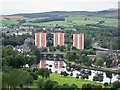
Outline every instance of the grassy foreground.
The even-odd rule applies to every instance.
[[[100,83],[95,83],[97,82],[87,80],[77,79],[74,77],[69,76],[67,77],[61,76],[61,75],[56,73],[52,73],[50,76],[50,80],[56,81],[60,84],[63,85],[61,84],[68,83],[70,85],[75,84],[80,88],[81,88],[83,84],[93,84],[96,85],[94,84],[99,85],[103,85]]]

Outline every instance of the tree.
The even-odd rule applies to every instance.
[[[2,58],[2,66],[7,65],[8,65],[6,58]]]
[[[9,73],[13,68],[11,66],[5,65],[2,67],[2,71],[5,73]]]
[[[34,79],[33,78],[27,71],[26,73],[25,82],[22,84],[20,85],[25,85],[23,84],[27,85],[31,85],[32,84]]]
[[[47,48],[43,47],[41,49],[42,52],[47,52]]]
[[[71,71],[70,76],[73,76],[73,73]]]
[[[26,64],[25,58],[22,54],[19,54],[15,56],[15,67],[17,68],[19,68],[24,67],[22,66]]]
[[[67,44],[67,48],[66,46],[67,51],[70,51],[71,49],[71,44]]]
[[[79,76],[77,74],[76,79],[79,79]]]
[[[112,83],[112,88],[117,88],[115,89],[120,88],[120,81],[116,81]]]
[[[90,84],[83,84],[82,86],[82,90],[92,90],[92,85]]]
[[[112,59],[108,59],[106,62],[107,67],[109,68],[110,67],[112,63]]]
[[[59,49],[61,52],[65,50],[65,46],[60,46]]]
[[[61,71],[60,75],[62,76],[63,75],[63,71]]]
[[[10,45],[6,45],[8,46],[3,46],[2,51],[2,58],[4,58],[9,55],[12,55],[14,56],[18,53],[15,51],[13,51],[13,47]]]
[[[11,78],[9,74],[7,73],[2,72],[2,88],[10,88],[11,84],[11,83],[10,79],[11,81],[10,77]]]
[[[82,79],[86,79],[84,78],[88,79],[89,78],[88,75],[84,75],[80,78]]]
[[[85,36],[85,48],[87,48],[91,47],[92,42],[91,39],[92,37],[89,36]]]
[[[91,59],[87,56],[83,54],[81,57],[80,62],[82,63],[86,66],[90,66],[91,64]]]
[[[38,75],[41,75],[43,79],[44,77],[44,69],[42,68],[38,70]]]
[[[66,83],[65,82],[62,86],[62,88],[66,89],[64,90],[69,90],[69,85]]]
[[[60,47],[60,45],[58,45],[57,44],[56,49],[59,49]]]
[[[36,64],[38,64],[41,58],[41,56],[40,51],[36,48],[38,47],[34,47],[33,50],[33,52],[36,57]]]
[[[54,85],[59,84],[55,81],[50,80],[46,80],[43,85],[43,88],[46,90],[52,90],[52,89]]]
[[[70,90],[77,90],[78,88],[79,87],[75,84],[73,84],[70,86]]]
[[[112,43],[112,49],[114,50],[118,50],[119,46],[118,45],[119,41],[118,37],[116,38],[117,37],[113,38],[111,45]]]
[[[52,90],[61,90],[62,89],[61,86],[62,85],[56,84],[52,87]]]
[[[7,55],[9,56],[5,56],[7,57],[5,58],[7,62],[8,66],[12,66],[14,69],[16,66],[16,62],[15,58],[11,55]]]
[[[103,66],[104,61],[103,58],[98,58],[95,63],[95,65],[99,66]]]
[[[10,45],[14,46],[21,45],[24,43],[25,38],[29,37],[27,35],[23,35],[21,36],[14,36],[16,37],[12,36],[8,36],[5,38],[4,38],[2,42],[3,42],[3,45]]]
[[[26,64],[28,64],[30,66],[34,64],[35,64],[35,60],[36,60],[35,56],[30,56],[28,57],[27,55],[26,60]]]
[[[30,74],[34,80],[37,80],[38,79],[38,75],[34,72],[30,72]]]
[[[6,47],[5,46],[3,50],[4,54],[3,57],[3,61],[2,65],[6,65],[10,66],[14,68],[19,68],[24,67],[22,66],[26,64],[25,56],[22,54],[13,50],[13,49],[10,48],[12,47],[7,46]],[[11,53],[13,54],[10,54]]]
[[[46,78],[50,77],[50,75],[51,71],[46,68],[47,69],[42,68],[38,70],[38,74],[40,75],[44,78],[45,77]]]
[[[51,77],[50,76],[50,71],[46,68],[44,72],[45,78]]]
[[[105,88],[106,87],[109,85],[106,81],[104,84]]]
[[[39,81],[37,83],[37,85],[38,89],[42,89],[43,87],[44,79],[43,78],[39,79]]]
[[[72,45],[72,50],[76,50],[77,48],[73,46]]]
[[[33,80],[31,76],[27,71],[20,69],[15,69],[11,70],[11,71],[7,73],[3,73],[3,86],[7,87],[6,86],[8,87],[6,88],[14,88],[19,87],[17,86],[23,87],[23,85],[27,85],[32,83]]]
[[[56,51],[56,48],[54,46],[50,46],[49,48],[51,53],[52,52]]]
[[[94,85],[93,88],[93,90],[102,90],[102,86],[100,85]]]
[[[113,73],[107,72],[106,73],[106,78],[107,76],[110,80],[110,84],[111,84],[112,74]]]
[[[69,75],[65,70],[63,73],[63,74],[65,77]]]
[[[72,61],[76,60],[77,55],[76,54],[75,52],[67,52],[67,54],[65,56],[66,59],[71,61],[74,60]]]
[[[14,87],[20,86],[21,84],[21,86],[26,85],[31,83],[32,80],[33,82],[33,80],[27,71],[25,71],[21,69],[13,69],[10,73],[11,81],[11,85]]]

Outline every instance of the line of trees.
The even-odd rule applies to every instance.
[[[5,36],[7,35],[3,36],[2,43],[4,46],[9,45],[15,46],[24,44],[24,40],[28,37],[28,35],[16,36]]]
[[[31,75],[29,74],[30,73],[25,70],[19,69],[12,69],[11,71],[7,72],[2,72],[2,88],[8,88],[6,89],[14,88],[14,89],[18,87],[23,88],[24,85],[31,85],[33,81],[33,79]]]
[[[66,19],[63,17],[52,17],[48,18],[42,19],[37,19],[29,22],[36,23],[46,22],[57,21],[64,21]]]
[[[2,56],[2,66],[7,65],[7,66],[11,66],[13,68],[21,68],[27,64],[30,66],[31,66],[36,63],[36,57],[34,55],[28,56],[27,56],[23,54],[18,52],[19,51],[13,50],[13,47],[9,45],[4,47],[3,46],[2,53],[3,53]]]
[[[50,90],[63,90],[61,89],[68,90],[97,90],[95,89],[100,90],[105,90],[103,89],[107,90],[105,89],[110,90],[116,90],[116,88],[120,88],[120,84],[119,86],[120,82],[119,81],[115,81],[111,86],[111,89],[110,87],[109,89],[107,84],[105,85],[104,86],[104,87],[101,85],[85,84],[83,84],[81,88],[77,88],[79,87],[75,84],[69,85],[66,83],[62,85],[61,85],[56,81],[49,80],[43,81],[45,80],[41,79],[39,80],[37,85],[39,89]]]
[[[92,61],[88,56],[84,54],[84,51],[82,55],[82,51],[78,52],[77,51],[75,52],[67,52],[67,54],[65,56],[66,60],[75,62],[79,64],[82,64],[86,66],[91,66]]]

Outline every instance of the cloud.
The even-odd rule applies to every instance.
[[[90,11],[101,10],[111,8],[117,8],[117,2],[120,0],[0,0],[1,3],[2,1],[2,13],[0,13],[1,14],[6,14],[21,13],[35,12],[39,12],[54,11],[87,11],[85,10]]]

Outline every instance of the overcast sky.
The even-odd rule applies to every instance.
[[[94,11],[103,10],[111,8],[117,8],[118,6],[118,1],[120,0],[0,0],[0,15],[10,14],[23,13],[32,13],[30,12],[34,13],[39,12],[56,11]]]

